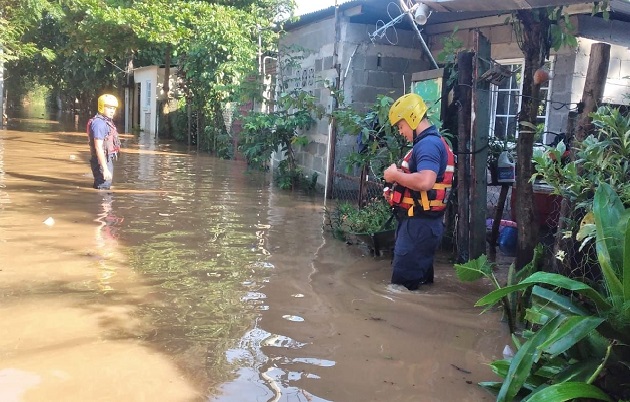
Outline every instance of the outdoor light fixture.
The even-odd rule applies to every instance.
[[[414,20],[417,24],[421,25],[425,25],[426,24],[428,19],[432,12],[426,4],[422,3],[418,3],[416,7],[415,6],[414,16]]]

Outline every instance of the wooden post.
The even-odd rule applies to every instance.
[[[191,106],[192,98],[188,97],[186,102],[187,118],[187,132],[188,146],[192,145],[191,144],[192,130],[192,104]]]
[[[582,100],[583,108],[578,118],[578,123],[576,128],[575,137],[576,142],[580,143],[587,137],[591,130],[591,121],[589,114],[596,111],[603,97],[609,67],[610,55],[610,44],[596,43],[591,46],[591,51],[583,95]]]
[[[487,167],[488,145],[488,135],[490,124],[490,114],[489,110],[490,100],[490,82],[483,80],[478,80],[490,67],[488,62],[491,58],[491,50],[489,41],[478,31],[473,31],[476,56],[474,60],[472,75],[474,84],[472,95],[472,103],[471,147],[472,151],[470,169],[471,167],[470,198],[471,202],[470,209],[470,258],[475,259],[486,253],[486,228],[487,206]]]
[[[334,187],[335,163],[336,153],[337,130],[336,119],[332,118],[330,123],[328,152],[327,169],[326,198],[333,199]],[[341,67],[339,64],[339,48],[341,33],[341,24],[338,4],[335,7],[335,39],[333,53],[333,66],[336,71],[334,90],[335,92],[339,91],[341,79]],[[335,111],[338,107],[336,94],[331,94],[331,113]]]
[[[591,51],[585,84],[582,97],[582,109],[579,115],[569,113],[565,143],[571,149],[570,158],[573,162],[576,158],[574,143],[582,143],[591,131],[591,124],[590,113],[596,111],[602,100],[608,73],[610,57],[610,44],[596,43],[591,46]],[[574,213],[575,203],[563,197],[553,251],[556,256],[560,250],[565,252],[565,259],[561,261],[554,258],[553,271],[569,276],[573,269],[571,263],[575,256],[575,242],[574,237],[577,224],[570,225],[571,221],[579,217]],[[564,238],[564,232],[573,229],[571,238]],[[581,166],[577,166],[578,174],[583,170]],[[577,127],[574,128],[577,119]]]
[[[470,213],[470,196],[469,192],[470,184],[470,161],[471,145],[470,141],[471,133],[472,103],[472,68],[474,53],[470,52],[459,52],[457,61],[458,69],[459,101],[460,107],[458,113],[458,147],[459,151],[457,168],[458,172],[457,176],[458,182],[457,186],[458,204],[457,241],[457,262],[462,263],[468,261],[470,256],[469,245],[469,237],[470,227],[469,223]]]

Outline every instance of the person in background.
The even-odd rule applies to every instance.
[[[108,94],[104,94],[98,98],[97,114],[87,122],[87,130],[91,154],[90,164],[94,179],[93,188],[101,190],[109,190],[111,186],[112,182],[114,167],[113,161],[116,159],[121,145],[116,127],[112,119],[118,107],[118,100],[114,95]]]
[[[434,283],[434,255],[441,241],[444,229],[443,217],[455,170],[455,157],[448,144],[426,117],[427,108],[421,96],[412,93],[404,95],[395,101],[389,112],[390,123],[412,144],[412,149],[405,155],[400,166],[392,164],[384,172],[385,181],[392,184],[391,188],[385,187],[384,196],[392,206],[398,220],[393,261],[392,283],[405,286],[410,290],[416,290],[423,284]]]

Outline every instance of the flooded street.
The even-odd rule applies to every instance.
[[[510,336],[498,313],[481,314],[473,303],[492,288],[487,283],[460,284],[446,256],[440,256],[433,285],[413,293],[389,286],[390,258],[373,258],[361,247],[347,245],[323,231],[323,196],[296,195],[273,187],[270,175],[248,171],[242,161],[225,161],[145,136],[124,135],[123,153],[115,164],[113,191],[93,191],[85,124],[72,127],[43,119],[13,119],[0,135],[0,401],[187,401],[246,402],[297,401],[491,401],[495,398],[476,384],[497,379],[486,364],[499,357]]]

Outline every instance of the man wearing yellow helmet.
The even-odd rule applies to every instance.
[[[405,156],[400,166],[393,164],[384,171],[385,182],[393,184],[391,189],[386,187],[384,195],[394,210],[398,219],[393,262],[392,283],[404,286],[413,291],[423,284],[432,283],[434,278],[433,264],[435,251],[439,245],[444,230],[443,217],[449,192],[452,184],[455,165],[455,158],[449,146],[436,128],[426,117],[427,108],[421,96],[412,93],[400,97],[390,108],[389,117],[391,125],[397,127],[400,134],[404,136],[414,146]]]
[[[108,94],[104,94],[98,98],[98,113],[91,119],[87,122],[87,132],[89,139],[91,154],[91,158],[90,162],[94,180],[93,187],[97,189],[110,189],[112,181],[114,167],[113,162],[120,150],[120,142],[117,130],[112,120],[118,106],[118,100],[114,95]]]

